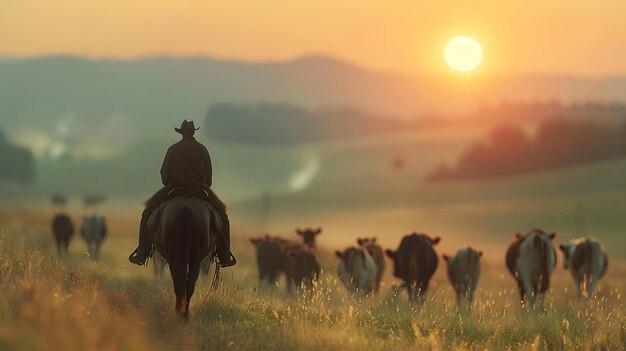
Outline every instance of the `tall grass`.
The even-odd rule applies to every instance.
[[[613,265],[595,297],[582,303],[574,301],[570,277],[560,272],[547,297],[544,310],[532,311],[521,308],[512,279],[498,275],[496,269],[487,264],[480,282],[475,304],[470,313],[458,313],[446,281],[437,276],[429,292],[424,306],[410,307],[406,295],[393,296],[388,278],[380,295],[361,299],[348,295],[333,273],[335,261],[322,250],[322,265],[328,269],[311,291],[301,291],[292,296],[286,294],[284,287],[259,287],[256,278],[234,274],[254,271],[252,250],[249,245],[238,248],[240,265],[227,272],[218,290],[210,291],[201,278],[191,305],[191,321],[185,324],[174,315],[174,298],[169,277],[155,283],[148,272],[131,273],[138,269],[124,262],[123,269],[113,268],[125,259],[125,251],[116,256],[107,255],[99,266],[71,255],[70,259],[60,259],[44,245],[13,245],[16,232],[0,239],[0,350],[245,350],[317,350],[321,349],[362,350],[428,349],[432,350],[583,349],[626,349],[626,311],[622,298],[624,269],[618,264]],[[115,235],[107,245],[115,246]]]

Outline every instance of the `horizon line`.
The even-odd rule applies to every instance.
[[[101,61],[134,62],[146,61],[155,59],[176,60],[207,60],[226,63],[233,63],[252,66],[257,65],[291,64],[313,59],[326,60],[335,64],[346,66],[353,69],[374,73],[418,77],[434,77],[453,76],[455,72],[415,72],[381,68],[364,65],[323,52],[312,52],[287,58],[267,58],[255,60],[242,58],[224,57],[207,54],[197,54],[179,55],[163,53],[156,53],[133,56],[99,56],[71,53],[55,53],[24,55],[12,55],[0,52],[0,63],[8,61],[22,61],[59,58],[71,58],[96,62]],[[553,78],[573,78],[589,80],[605,80],[626,78],[626,72],[607,74],[592,74],[577,72],[523,72],[509,72],[479,73],[480,77],[495,78],[515,78],[530,77]]]

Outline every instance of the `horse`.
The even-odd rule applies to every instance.
[[[68,251],[70,240],[74,233],[74,226],[69,216],[63,213],[58,213],[54,218],[52,224],[52,229],[56,244],[59,255],[66,256]]]
[[[153,267],[154,277],[155,281],[162,281],[167,264],[166,260],[159,252],[155,251],[152,253]],[[209,256],[202,261],[201,266],[201,272],[204,278],[207,280],[211,271],[211,259],[213,259]],[[219,271],[214,271],[214,274],[219,274]]]
[[[558,246],[563,253],[564,257],[564,269],[569,269],[575,281],[577,287],[579,300],[585,297],[591,297],[599,280],[604,276],[608,268],[608,257],[602,246],[594,238],[586,238],[574,239]]]
[[[81,235],[86,242],[87,246],[87,252],[93,261],[99,261],[100,249],[102,242],[107,237],[107,228],[104,216],[94,215],[90,216],[84,216],[81,228]]]
[[[214,261],[217,236],[220,231],[219,225],[212,218],[212,212],[205,201],[199,198],[181,195],[173,198],[163,207],[156,225],[154,239],[154,250],[165,259],[169,267],[176,297],[175,311],[181,317],[188,321],[190,303],[201,268],[202,262],[205,258],[209,257],[209,264]],[[217,273],[214,282],[217,278]]]
[[[163,277],[163,276],[167,262],[165,258],[159,253],[159,252],[155,251],[152,253],[153,267],[155,280],[160,281]]]
[[[544,296],[550,285],[550,277],[556,265],[556,252],[551,242],[556,238],[556,233],[547,233],[540,229],[533,229],[524,235],[516,234],[513,242],[507,251],[505,258],[507,268],[517,282],[520,293],[522,306],[526,301],[533,308],[538,298],[543,308]]]

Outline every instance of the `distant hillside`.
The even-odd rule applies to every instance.
[[[521,130],[514,127],[503,127],[495,129],[490,133],[488,141],[476,143],[461,155],[454,167],[441,166],[429,176],[430,180],[440,181],[502,177],[601,161],[615,158],[626,157],[626,125],[617,128],[591,121],[575,121],[563,119],[555,119],[541,122],[535,135],[531,137]]]
[[[476,82],[466,78],[453,81],[444,77],[416,76],[371,71],[329,58],[316,56],[284,62],[249,63],[201,58],[150,58],[132,61],[116,60],[91,60],[74,57],[53,57],[0,60],[0,126],[10,132],[11,137],[22,144],[43,145],[59,138],[78,145],[88,142],[97,148],[124,147],[138,139],[165,137],[184,117],[200,120],[212,104],[222,102],[237,104],[272,103],[288,103],[310,110],[325,107],[346,107],[385,117],[401,117],[439,115],[470,111],[480,104],[492,104],[504,101],[556,101],[567,103],[573,101],[626,102],[626,78],[589,79],[561,76],[478,77]]]
[[[292,105],[282,104],[258,104],[248,105],[216,104],[207,113],[204,134],[213,139],[217,140],[242,143],[285,143],[316,142],[325,140],[391,133],[406,130],[416,126],[406,121],[389,119],[369,115],[353,110],[330,110],[312,111]]]
[[[25,184],[30,183],[34,180],[35,172],[34,173],[35,163],[32,153],[27,149],[11,144],[6,138],[3,131],[0,129],[0,180],[12,183],[21,183]]]

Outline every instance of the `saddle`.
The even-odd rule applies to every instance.
[[[209,193],[204,189],[197,187],[175,187],[168,192],[167,196],[168,200],[181,196],[188,197],[198,198],[203,200],[207,202],[211,202],[210,201]]]
[[[181,196],[198,198],[204,201],[206,207],[209,211],[211,215],[211,221],[212,229],[217,232],[221,232],[222,226],[222,219],[218,210],[211,204],[209,194],[205,190],[197,188],[173,188],[168,194],[168,199],[161,204],[150,216],[147,223],[148,225],[148,230],[152,232],[156,232],[159,220],[164,208],[177,197]]]

